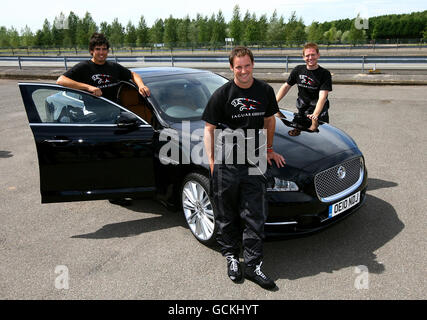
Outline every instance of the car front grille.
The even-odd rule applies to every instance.
[[[333,201],[354,191],[363,181],[363,161],[361,157],[352,159],[343,163],[330,168],[319,173],[315,177],[314,182],[317,195],[322,202],[328,202]]]

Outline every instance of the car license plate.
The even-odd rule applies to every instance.
[[[349,209],[354,206],[360,202],[360,191],[334,204],[329,206],[329,218],[331,218]]]

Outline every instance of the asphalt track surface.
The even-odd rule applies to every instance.
[[[192,236],[181,213],[169,212],[157,202],[150,200],[136,200],[131,207],[120,207],[105,201],[80,202],[57,204],[40,204],[38,164],[34,142],[15,80],[0,80],[0,243],[0,299],[178,299],[235,299],[239,300],[274,299],[281,300],[304,299],[409,299],[424,300],[426,296],[426,209],[427,134],[425,130],[427,91],[425,86],[362,86],[335,85],[331,97],[330,122],[347,132],[355,139],[366,158],[369,180],[366,204],[355,214],[326,230],[308,237],[266,242],[264,264],[266,272],[276,280],[279,290],[274,292],[266,291],[249,281],[239,284],[232,283],[226,275],[226,262],[219,252],[199,244]],[[296,92],[294,88],[279,105],[294,111]],[[272,84],[276,92],[281,84]]]

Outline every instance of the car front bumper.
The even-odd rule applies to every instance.
[[[265,231],[267,238],[272,238],[298,236],[307,235],[318,232],[344,219],[352,214],[362,207],[366,199],[366,191],[367,187],[365,183],[354,192],[360,192],[360,200],[358,204],[343,212],[329,219],[329,206],[334,203],[322,203],[316,199],[312,198],[311,201],[291,202],[281,203],[270,202],[269,209],[269,215],[265,227]],[[311,198],[302,194],[301,198]]]

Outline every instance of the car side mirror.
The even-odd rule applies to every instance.
[[[130,129],[132,128],[136,128],[141,124],[142,124],[141,120],[139,119],[133,114],[129,112],[122,112],[117,118],[115,123],[117,124],[118,128],[126,128]]]

